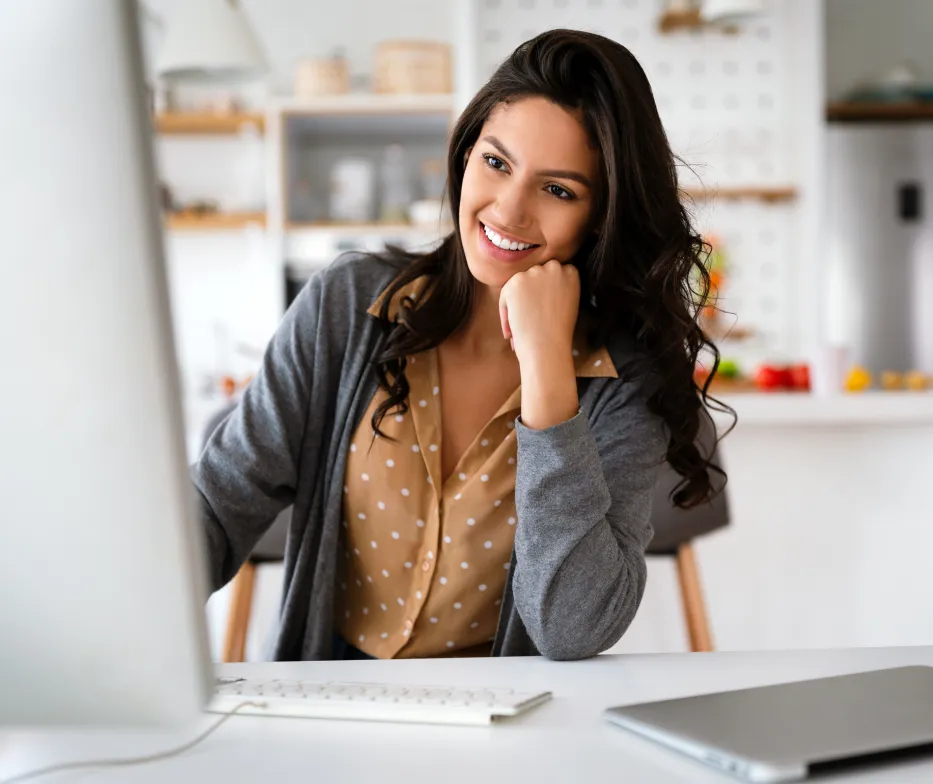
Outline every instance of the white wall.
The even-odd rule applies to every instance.
[[[933,29],[933,3],[924,0],[825,0],[827,37],[827,90],[831,99],[838,98],[862,80],[873,77],[905,61],[911,61],[923,77],[933,85],[933,49],[930,45],[930,36]]]

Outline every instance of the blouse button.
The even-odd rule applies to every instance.
[[[425,571],[426,572],[430,570],[430,562],[426,560],[425,562],[424,560],[422,567],[424,572]]]

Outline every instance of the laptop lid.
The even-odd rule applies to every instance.
[[[933,667],[910,666],[612,708],[604,713],[606,720],[751,782],[780,782],[801,780],[816,767],[835,762],[933,743]]]

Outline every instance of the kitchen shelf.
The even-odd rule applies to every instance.
[[[933,120],[933,102],[876,103],[862,102],[838,102],[828,104],[826,117],[829,122],[903,122]]]
[[[658,31],[665,34],[670,33],[683,29],[690,29],[695,30],[704,27],[705,23],[703,19],[699,8],[692,8],[687,10],[679,11],[670,10],[663,13],[658,20]]]
[[[715,27],[727,34],[735,34],[740,30],[736,24],[714,25],[704,18],[699,7],[682,10],[667,10],[659,17],[657,25],[658,32],[662,34],[670,34],[682,30],[698,31]]]
[[[754,393],[761,393],[761,391],[753,379],[744,378],[738,379],[733,379],[721,378],[717,376],[710,385],[709,390],[709,394],[718,397],[722,395]],[[698,384],[703,385],[698,379]],[[790,394],[799,394],[797,393],[787,393]]]
[[[454,104],[454,94],[384,94],[350,93],[345,95],[323,96],[311,98],[290,98],[277,101],[275,107],[285,113],[300,114],[370,115],[427,114],[449,114],[453,112]]]
[[[426,235],[439,236],[441,232],[445,234],[453,229],[452,223],[415,224],[382,222],[360,223],[317,221],[310,222],[290,222],[286,224],[286,230],[293,232],[307,232],[326,233],[343,236],[395,236]]]
[[[240,229],[250,226],[256,226],[264,228],[266,224],[266,214],[262,212],[233,212],[229,213],[221,212],[200,214],[180,212],[167,214],[164,221],[167,229],[171,231],[188,231],[192,232],[207,231],[224,231]]]
[[[714,199],[725,200],[759,200],[770,203],[791,201],[797,198],[798,192],[796,188],[788,186],[758,187],[746,187],[714,187],[705,189],[691,188],[686,188],[683,192],[692,199],[697,201]]]
[[[265,116],[260,113],[244,113],[227,114],[189,113],[166,113],[158,115],[154,118],[155,128],[160,134],[211,135],[235,134],[240,132],[245,126],[254,125],[261,134],[265,129]]]

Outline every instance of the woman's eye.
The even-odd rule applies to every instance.
[[[489,154],[484,154],[483,157],[487,165],[491,168],[497,171],[503,171],[506,167],[505,162],[493,155]]]
[[[555,184],[546,185],[546,189],[551,195],[564,200],[569,200],[574,198],[574,195],[564,188]]]

